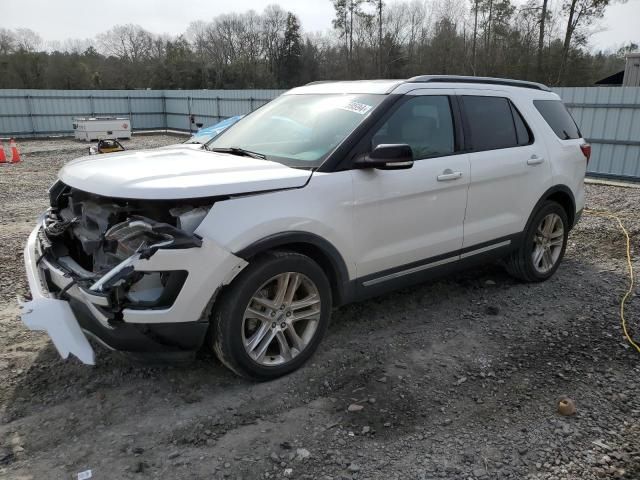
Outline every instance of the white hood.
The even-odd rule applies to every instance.
[[[180,143],[178,144],[174,144],[155,148],[160,150],[175,149],[181,149],[200,150],[204,150],[204,146],[202,144],[198,143]]]
[[[59,173],[60,180],[71,187],[104,196],[137,199],[180,199],[228,195],[304,186],[312,171],[291,168],[275,162],[187,148],[168,148],[97,155],[80,158],[65,165]]]

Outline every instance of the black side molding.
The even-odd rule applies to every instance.
[[[498,238],[439,255],[371,274],[357,279],[356,294],[357,300],[360,300],[437,278],[450,273],[505,257],[512,251],[518,248],[522,241],[522,233],[519,233]]]

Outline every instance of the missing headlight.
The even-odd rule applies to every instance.
[[[123,260],[139,251],[153,246],[160,247],[168,245],[173,242],[173,237],[168,234],[154,231],[152,225],[142,220],[134,220],[121,223],[114,226],[105,232],[105,242],[114,247],[113,253],[118,259]]]
[[[161,223],[142,217],[135,217],[113,226],[105,233],[104,242],[105,250],[122,262],[136,253],[140,254],[140,258],[150,258],[159,248],[187,248],[200,247],[202,243],[201,239],[195,235],[184,231],[165,223]]]

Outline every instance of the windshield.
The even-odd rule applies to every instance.
[[[233,148],[246,150],[264,155],[266,159],[297,167],[318,167],[326,158],[384,99],[384,95],[346,94],[306,94],[304,95],[284,95],[274,100],[245,118],[207,144],[208,149],[216,149]]]

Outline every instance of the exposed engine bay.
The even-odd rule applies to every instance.
[[[212,199],[185,201],[160,201],[119,199],[99,196],[75,189],[59,182],[50,188],[50,207],[43,219],[43,227],[39,235],[40,247],[44,255],[66,271],[79,289],[92,297],[103,297],[103,312],[108,319],[116,319],[121,308],[167,308],[172,304],[185,281],[187,272],[178,270],[163,272],[142,272],[134,270],[133,263],[142,259],[149,259],[158,249],[193,248],[200,247],[203,241],[193,232],[207,214],[212,204]]]

